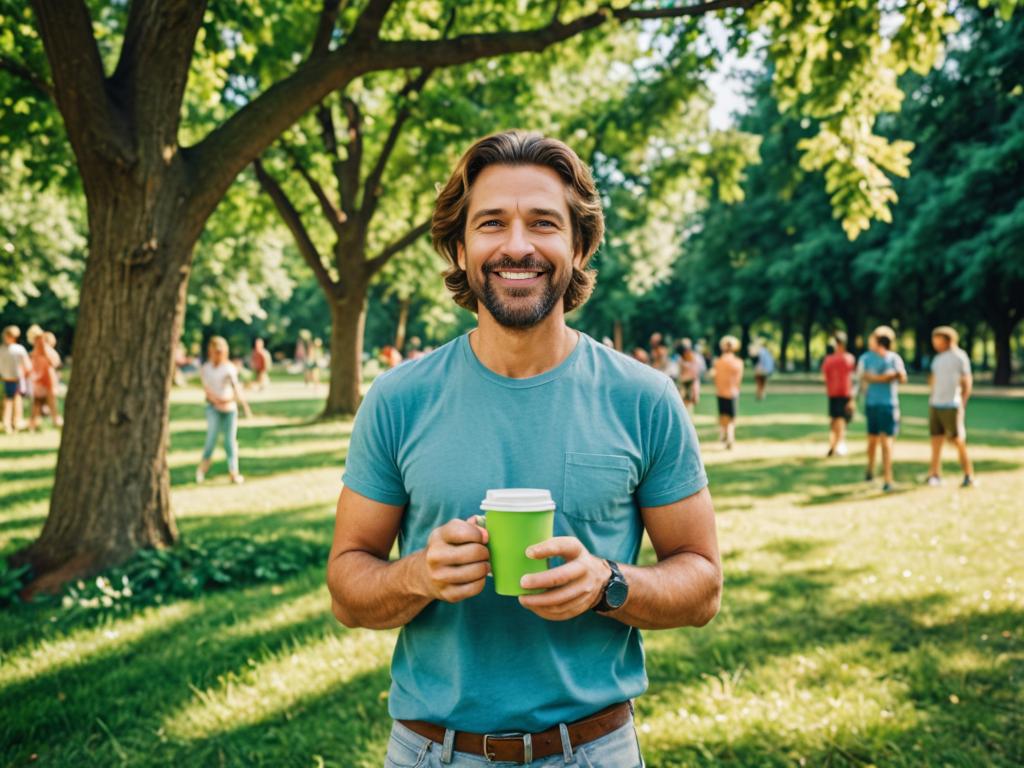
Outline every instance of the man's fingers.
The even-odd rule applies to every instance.
[[[478,580],[462,584],[449,585],[441,590],[441,598],[447,602],[455,603],[475,596],[479,594],[483,591],[485,583],[485,579],[478,579]]]
[[[584,550],[582,543],[575,537],[561,536],[552,538],[529,547],[526,552],[528,557],[535,559],[542,559],[554,557],[562,557],[567,560],[573,559],[579,556]]]
[[[577,561],[571,561],[558,567],[541,572],[524,575],[521,580],[521,586],[526,589],[549,589],[567,584],[583,576],[586,569]]]
[[[571,584],[539,594],[525,595],[519,597],[520,604],[529,609],[547,609],[555,613],[561,613],[563,608],[567,611],[576,607],[577,603],[584,597],[587,592],[586,586],[579,584]]]
[[[465,565],[489,560],[489,550],[482,544],[470,543],[472,544],[448,545],[442,545],[431,549],[428,553],[428,562],[435,567],[454,565]]]
[[[433,574],[433,578],[438,582],[445,584],[465,584],[477,581],[485,578],[489,570],[489,563],[483,562],[478,562],[474,564],[441,568]]]
[[[455,519],[450,521],[439,529],[442,540],[448,544],[485,543],[484,529],[466,520]]]

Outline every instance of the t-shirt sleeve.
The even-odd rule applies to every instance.
[[[652,411],[647,442],[647,467],[636,492],[638,502],[641,508],[665,505],[688,497],[706,487],[708,483],[695,430],[677,389],[669,382]]]
[[[972,372],[970,359],[966,352],[961,351],[959,356],[961,365],[960,376],[970,376]]]
[[[901,374],[906,374],[906,369],[905,364],[901,356],[897,354],[892,355],[894,358],[893,363],[896,371]]]
[[[409,499],[397,462],[397,441],[386,400],[379,383],[371,387],[358,411],[350,441],[343,477],[343,484],[361,495],[381,503],[398,506],[405,506]]]

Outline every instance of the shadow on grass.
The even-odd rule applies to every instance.
[[[753,670],[799,653],[810,654],[866,639],[879,651],[864,658],[874,675],[900,678],[905,684],[898,690],[920,715],[911,729],[871,722],[818,741],[780,724],[777,730],[755,732],[741,728],[726,740],[698,740],[681,727],[675,741],[648,753],[649,765],[792,765],[802,755],[809,765],[923,765],[933,758],[939,763],[1012,765],[1016,692],[1024,664],[1000,631],[1024,624],[1024,612],[1009,610],[975,614],[935,624],[926,615],[950,600],[945,594],[852,603],[831,598],[832,589],[859,573],[852,569],[811,567],[795,571],[728,571],[723,614],[707,629],[663,631],[648,646],[649,694],[639,700],[640,717],[674,711],[690,692],[708,684],[706,675],[722,670]],[[280,658],[337,630],[325,603],[324,614],[270,630],[227,637],[225,630],[321,588],[320,569],[287,583],[284,594],[272,598],[269,587],[207,602],[203,613],[183,625],[170,626],[0,691],[0,710],[19,713],[1,726],[6,758],[16,764],[35,751],[52,765],[85,751],[97,765],[123,751],[129,763],[143,765],[308,765],[320,754],[329,766],[379,765],[390,724],[381,694],[389,687],[387,669],[378,666],[257,721],[186,741],[153,740],[165,719],[191,705],[205,704],[204,689],[224,686],[264,658]],[[943,662],[969,650],[980,633],[992,636],[992,664],[968,673],[946,667]],[[763,548],[793,560],[808,556],[820,542],[780,538]],[[964,707],[949,714],[948,697],[951,690],[961,691]],[[830,681],[811,678],[797,681],[802,688],[814,691]],[[111,735],[96,722],[100,712],[117,740],[117,749],[110,745]],[[932,745],[927,756],[914,751],[920,741]],[[1001,711],[990,706],[993,697],[1003,704]],[[922,730],[938,723],[940,733]]]
[[[324,408],[324,399],[296,399],[294,400],[272,400],[250,403],[255,413],[261,417],[270,417],[286,419],[295,422],[314,423]],[[205,420],[205,403],[172,403],[170,407],[170,421],[193,419]]]
[[[347,455],[347,448],[340,447],[335,451],[328,451],[272,457],[246,456],[243,446],[240,450],[239,464],[242,474],[249,478],[267,477],[314,469],[337,468],[339,481]],[[195,469],[199,462],[199,455],[195,464],[177,466],[170,469],[171,486],[179,487],[195,483]],[[226,463],[222,448],[219,446],[213,453],[211,471],[208,476],[212,478],[227,474]]]
[[[747,501],[733,501],[732,497],[743,496],[767,498],[782,494],[793,494],[799,497],[795,502],[802,506],[812,506],[844,500],[862,500],[877,499],[881,494],[880,490],[864,483],[864,467],[860,464],[832,462],[814,457],[777,459],[756,459],[709,465],[708,470],[711,491],[715,496],[717,510],[724,511],[751,509],[757,505]],[[910,491],[927,472],[929,466],[923,462],[909,462],[897,460],[893,467],[898,490]],[[1008,471],[1020,468],[1022,463],[1003,460],[982,459],[975,462],[975,472],[981,474]]]
[[[10,492],[0,495],[0,509],[4,510],[24,504],[36,503],[45,500],[49,498],[52,486],[52,482],[48,482],[42,485]]]
[[[279,536],[283,530],[297,536],[324,542],[325,548],[329,547],[332,539],[334,514],[333,505],[314,504],[284,509],[279,509],[265,513],[242,512],[219,515],[188,515],[178,519],[183,538],[200,540],[220,536]]]
[[[338,424],[336,431],[325,431],[322,427],[318,430],[311,430],[309,424],[288,424],[257,426],[248,426],[243,422],[239,424],[238,437],[240,446],[252,445],[262,447],[290,445],[304,441],[322,440],[336,440],[340,442],[351,435],[351,423]],[[199,452],[205,444],[206,432],[205,430],[174,431],[171,436],[171,450],[194,450]]]

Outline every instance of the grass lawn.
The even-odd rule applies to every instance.
[[[705,397],[696,417],[719,516],[726,582],[722,612],[707,628],[645,632],[650,691],[638,701],[638,728],[650,766],[1020,766],[1024,757],[1024,399],[979,396],[971,402],[967,427],[981,485],[964,491],[948,448],[945,487],[921,487],[928,456],[925,396],[918,386],[903,398],[904,432],[897,443],[896,494],[863,482],[863,418],[855,420],[848,458],[824,460],[825,401],[818,389],[773,379],[766,402],[756,403],[747,389],[741,402],[737,447],[729,453],[715,444],[714,398]],[[331,616],[321,565],[288,580],[166,603],[100,623],[68,623],[54,606],[15,606],[0,614],[0,764],[59,766],[380,766],[387,736],[388,663],[396,633],[344,629]],[[350,424],[311,424],[321,402],[299,383],[289,380],[251,397],[256,418],[240,423],[243,487],[228,484],[221,452],[206,485],[196,486],[192,476],[205,433],[199,389],[174,391],[171,454],[173,501],[183,538],[195,543],[231,534],[262,540],[302,538],[328,546]],[[53,431],[0,437],[0,552],[36,535],[44,519],[58,440]]]

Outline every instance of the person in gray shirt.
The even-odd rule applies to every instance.
[[[931,463],[927,480],[927,485],[936,486],[941,485],[941,453],[944,440],[948,439],[956,446],[961,467],[964,473],[962,487],[974,486],[973,467],[966,448],[965,409],[972,390],[971,364],[967,355],[958,345],[958,332],[950,326],[939,326],[932,331],[932,343],[936,353],[931,364],[929,410],[929,429],[931,436]]]

